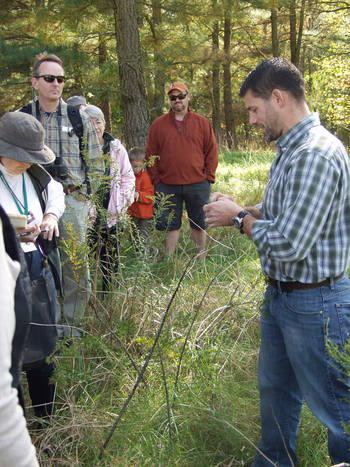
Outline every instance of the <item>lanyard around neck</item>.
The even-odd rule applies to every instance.
[[[23,203],[20,201],[8,183],[5,177],[1,171],[0,173],[0,177],[3,182],[13,198],[13,199],[20,214],[28,216],[29,211],[28,210],[28,202],[26,186],[24,174],[22,172],[22,185],[23,199]]]

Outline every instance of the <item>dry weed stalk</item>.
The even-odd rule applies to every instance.
[[[103,458],[104,452],[110,441],[115,431],[127,409],[137,389],[141,382],[149,364],[159,340],[161,335],[172,304],[184,279],[186,276],[191,263],[193,259],[192,257],[187,263],[174,291],[171,296],[155,336],[154,341],[150,349],[140,370],[137,378],[133,387],[124,403],[103,444],[100,450],[99,457],[100,461]]]
[[[139,370],[134,360],[126,347],[113,329],[109,329],[108,334],[112,336],[116,341],[126,355],[132,366],[139,375]],[[105,323],[100,316],[97,311],[96,301],[93,302],[93,307],[95,314],[95,316],[101,325],[105,325]],[[112,321],[109,316],[108,310],[101,301],[97,301],[100,307],[105,313],[109,318],[107,322],[111,324]]]
[[[186,347],[191,333],[194,325],[196,321],[205,299],[210,289],[215,281],[226,271],[234,265],[230,265],[228,266],[211,279],[204,292],[193,316],[190,324],[186,333],[185,339],[181,350],[180,355],[179,361],[177,367],[174,385],[172,403],[172,411],[173,409],[176,397],[176,392],[183,359]],[[236,262],[239,260],[237,258]]]

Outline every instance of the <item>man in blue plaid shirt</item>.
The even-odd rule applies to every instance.
[[[311,113],[306,102],[303,78],[295,66],[285,59],[275,58],[261,62],[248,76],[241,87],[240,94],[248,111],[250,123],[264,129],[266,141],[277,141],[277,154],[272,166],[262,205],[253,209],[244,209],[227,196],[217,193],[213,202],[204,208],[208,226],[233,225],[252,238],[258,250],[262,268],[268,283],[261,315],[261,343],[259,361],[259,378],[262,433],[253,467],[273,465],[285,467],[297,464],[296,440],[302,403],[304,399],[314,415],[327,427],[329,454],[333,463],[350,462],[350,439],[347,428],[350,420],[349,377],[339,363],[332,358],[330,347],[343,351],[350,334],[350,282],[346,275],[350,245],[350,170],[348,156],[342,144],[321,125],[317,114]]]
[[[89,196],[91,188],[93,193],[98,185],[98,180],[103,176],[104,168],[103,158],[100,145],[94,128],[87,115],[80,113],[83,128],[84,160],[82,159],[78,136],[75,131],[69,118],[67,105],[61,97],[66,79],[61,59],[53,54],[41,54],[36,57],[33,68],[32,77],[32,86],[36,93],[36,97],[27,107],[20,109],[34,115],[42,124],[45,130],[45,142],[54,152],[56,156],[55,165],[49,170],[52,176],[63,185],[66,196],[66,210],[60,221],[59,227],[61,237],[67,242],[66,246],[61,248],[64,296],[62,307],[62,327],[58,327],[61,335],[80,335],[79,330],[75,328],[81,324],[81,320],[86,308],[90,291],[89,271],[86,250],[86,238],[90,205]]]

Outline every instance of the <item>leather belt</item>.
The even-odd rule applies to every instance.
[[[284,282],[273,279],[269,277],[266,278],[268,284],[277,289],[279,289],[283,292],[289,292],[294,290],[305,289],[311,289],[318,288],[324,286],[329,286],[333,282],[335,282],[344,277],[344,273],[343,273],[333,278],[328,278],[322,281],[315,283],[304,283],[296,281],[290,282]]]
[[[69,185],[63,188],[65,194],[67,195],[72,193],[81,189],[81,186]]]

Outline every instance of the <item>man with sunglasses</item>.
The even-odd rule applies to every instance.
[[[184,202],[188,214],[191,231],[191,237],[194,242],[201,257],[205,257],[205,248],[206,238],[203,206],[208,202],[210,193],[210,184],[215,182],[215,173],[218,162],[218,152],[216,140],[213,130],[208,120],[189,109],[190,96],[186,84],[179,82],[175,82],[170,85],[168,92],[170,107],[170,111],[154,121],[149,130],[146,153],[148,160],[152,156],[156,156],[154,163],[148,168],[159,197],[159,209],[157,219],[157,230],[166,231],[165,242],[165,253],[168,257],[174,253],[179,239]],[[161,198],[166,198],[162,204]]]
[[[56,156],[55,165],[48,169],[52,176],[63,185],[66,196],[66,210],[60,221],[60,237],[68,243],[60,249],[63,267],[64,300],[62,306],[62,324],[67,325],[59,328],[61,335],[80,335],[79,331],[73,327],[79,325],[88,301],[90,289],[88,264],[84,254],[90,202],[91,187],[103,171],[103,162],[100,145],[97,138],[96,132],[88,117],[81,111],[69,108],[62,98],[65,79],[65,75],[61,59],[55,55],[46,53],[37,55],[33,66],[32,79],[32,86],[36,94],[32,102],[19,110],[32,114],[41,122],[45,130],[45,143],[52,149]],[[67,253],[67,246],[78,255],[74,265]],[[75,120],[80,126],[81,134],[80,138],[77,130],[72,121],[72,112],[75,112]]]

